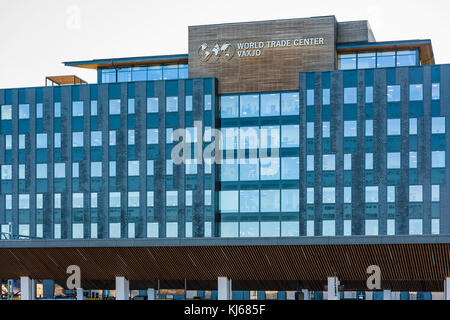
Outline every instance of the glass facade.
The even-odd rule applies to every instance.
[[[128,68],[106,69],[99,69],[99,83],[133,82],[140,81],[170,80],[183,79],[188,79],[188,64],[183,64],[181,65],[161,65],[155,66],[133,67]]]
[[[300,73],[300,91],[217,95],[215,80],[207,78],[197,81],[185,79],[180,67],[138,70],[130,69],[116,70],[116,82],[127,81],[126,86],[109,83],[101,96],[97,85],[71,87],[70,99],[59,87],[51,88],[51,99],[44,99],[43,88],[17,89],[0,91],[0,213],[1,230],[7,230],[10,223],[16,235],[52,239],[202,237],[273,237],[432,234],[449,233],[448,226],[442,223],[447,179],[447,108],[441,98],[441,67],[408,67],[379,73],[376,67],[406,65],[414,60],[404,52],[356,56],[355,68],[366,69],[359,72],[351,70],[340,71],[343,80],[331,82],[330,72]],[[198,157],[198,150],[206,150],[214,141],[220,143],[221,163]],[[181,164],[172,156],[182,138],[190,147]],[[167,77],[176,81],[148,81],[150,73],[161,80]],[[399,80],[396,72],[403,72],[408,82]],[[132,83],[139,80],[146,81],[143,86]],[[185,129],[185,135],[180,137],[179,129]]]
[[[339,65],[337,69],[342,70],[369,69],[394,67],[411,66],[420,66],[419,55],[418,51],[392,51],[390,52],[377,52],[365,53],[343,54],[339,54],[338,61]]]

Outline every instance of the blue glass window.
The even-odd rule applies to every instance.
[[[147,129],[147,144],[158,144],[158,129]]]
[[[379,202],[378,197],[379,195],[377,186],[374,186],[370,187],[366,187],[365,190],[365,202],[368,203],[377,203]]]
[[[375,53],[359,53],[358,56],[358,69],[371,69],[376,68],[376,57]]]
[[[25,149],[26,141],[26,136],[24,135],[19,135],[19,150],[23,150]]]
[[[365,90],[365,102],[368,103],[373,103],[373,87],[366,87]]]
[[[298,115],[299,113],[299,94],[297,93],[282,93],[281,96],[281,108],[282,114],[283,116]]]
[[[169,207],[174,207],[178,206],[178,191],[166,191],[166,205]]]
[[[344,121],[344,137],[356,137],[357,135],[357,121]]]
[[[323,204],[334,204],[336,203],[335,192],[335,188],[323,188],[322,196],[323,198],[322,200]]]
[[[102,162],[91,162],[91,177],[102,177]]]
[[[377,55],[377,66],[378,68],[382,68],[395,67],[396,65],[396,61],[395,52],[378,52]]]
[[[410,186],[409,187],[409,201],[412,202],[423,202],[423,186],[419,185],[412,185]]]
[[[251,94],[249,95],[241,95],[240,98],[240,117],[246,118],[247,117],[259,117],[259,95]]]
[[[47,164],[37,164],[36,167],[36,178],[39,179],[47,179]]]
[[[72,196],[72,208],[82,208],[84,207],[83,200],[84,197],[83,193],[73,193]]]
[[[117,100],[110,100],[109,103],[109,114],[112,115],[120,115],[121,109],[121,105],[120,100],[116,99]]]
[[[221,96],[220,104],[221,112],[221,117],[224,118],[234,118],[238,117],[239,113],[238,108],[238,96]]]
[[[440,98],[440,83],[433,83],[432,86],[432,100],[439,100]]]
[[[193,111],[193,99],[192,101],[193,97],[191,96],[186,96],[185,99],[185,109],[188,113],[189,112]]]
[[[47,148],[47,134],[36,134],[36,148],[39,149],[43,149]]]
[[[432,188],[432,202],[439,202],[440,200],[440,185],[433,185]]]
[[[327,122],[323,122],[322,129],[322,137],[325,138],[330,138],[331,133],[330,122],[326,121]],[[312,137],[314,137],[314,133],[313,131],[313,135]],[[314,127],[311,128],[314,129]],[[312,138],[311,137],[307,137],[310,138]],[[313,122],[312,124],[314,125]]]
[[[373,120],[366,120],[365,125],[366,123],[365,130],[365,135],[366,137],[370,137],[373,136]]]
[[[281,207],[282,212],[299,212],[299,190],[297,189],[294,189],[290,190],[282,190],[282,199],[281,197],[282,209]]]
[[[147,74],[147,80],[151,81],[158,80],[162,80],[162,66],[150,66],[152,67],[148,67]]]
[[[240,159],[240,181],[258,181],[259,179],[259,160],[257,159]]]
[[[128,142],[127,140],[128,145],[135,145],[135,130],[128,130]]]
[[[139,192],[128,192],[128,207],[138,208],[139,206],[139,200],[140,196]]]
[[[84,133],[82,132],[73,132],[72,135],[72,142],[73,142],[72,146],[75,147],[83,147],[83,137]]]
[[[221,167],[221,181],[238,181],[238,165],[237,160],[233,159],[226,159],[222,162]]]
[[[90,111],[91,116],[97,116],[98,114],[98,102],[94,100],[92,101],[91,101],[90,105],[91,109],[91,113]]]
[[[325,105],[330,105],[330,89],[323,89],[322,104]]]
[[[59,102],[55,102],[54,105],[54,117],[56,118],[60,118],[61,116],[61,103]]]
[[[356,104],[357,102],[357,88],[344,88],[344,103],[347,104]]]
[[[147,160],[147,176],[153,176],[154,174],[154,161],[152,160]]]
[[[409,121],[409,134],[412,135],[417,135],[418,133],[418,125],[417,118],[410,118]]]
[[[409,155],[409,168],[412,169],[417,169],[418,167],[418,156],[417,152],[410,152]]]
[[[65,178],[65,163],[55,163],[54,168],[54,177],[58,179],[59,178]]]
[[[315,93],[314,89],[308,89],[307,92],[307,106],[314,106],[315,104]]]
[[[280,212],[280,190],[262,190],[260,191],[261,195],[261,212]]]
[[[370,236],[376,236],[379,234],[378,227],[379,223],[378,220],[374,220],[374,219],[372,220],[366,220],[365,223],[365,235]]]
[[[114,208],[120,208],[121,206],[121,193],[119,192],[110,192],[109,195],[109,207]]]
[[[335,155],[333,154],[331,155],[323,155],[323,171],[335,171]]]
[[[238,191],[220,191],[219,194],[219,210],[223,213],[234,213],[238,212],[239,206],[239,195]]]
[[[1,112],[1,116],[2,120],[12,120],[12,106],[10,105],[2,105]]]
[[[445,162],[445,155],[446,157],[445,151],[433,151],[432,154],[432,168],[444,168],[446,167]]]
[[[423,99],[423,85],[421,84],[412,84],[410,85],[409,100],[412,101],[422,101]]]
[[[133,67],[131,71],[132,73],[132,80],[135,81],[146,81],[147,79],[147,67]]]
[[[166,97],[166,111],[169,112],[177,112],[178,110],[178,97]]]
[[[257,127],[242,127],[240,128],[239,129],[239,138],[240,144],[239,142],[240,149],[244,150],[257,149],[259,144],[259,128]]]
[[[261,97],[261,115],[262,117],[267,116],[279,116],[280,114],[280,94],[262,94]]]
[[[253,212],[259,212],[259,191],[253,191],[241,190],[240,193],[240,212],[250,213]]]
[[[118,82],[129,82],[132,80],[131,73],[131,68],[122,68],[118,70]]]
[[[147,113],[158,113],[159,109],[159,101],[157,97],[152,97],[154,98],[147,98]]]
[[[368,170],[373,170],[373,153],[366,153],[365,156],[365,169]]]
[[[110,161],[109,164],[109,176],[111,177],[115,177],[116,175],[116,168],[117,166],[116,161]]]
[[[128,161],[128,176],[133,177],[138,177],[139,175],[139,161]]]
[[[204,98],[204,110],[207,111],[211,110],[212,108],[212,96],[210,95],[205,95]]]
[[[413,66],[417,65],[417,51],[398,51],[397,54],[397,67],[406,66]]]
[[[314,130],[315,126],[314,122],[308,122],[307,125],[307,139],[313,139],[315,134]]]
[[[401,133],[401,123],[400,119],[388,119],[387,122],[387,135],[389,136],[393,136],[400,135]]]
[[[84,112],[84,103],[81,101],[76,101],[72,102],[72,116],[75,117],[82,117]]]
[[[10,165],[2,165],[1,168],[1,179],[4,180],[12,180],[12,166]]]
[[[298,147],[299,145],[299,125],[284,125],[283,127],[282,125],[281,146],[284,148],[291,148]]]
[[[310,172],[314,171],[315,167],[315,163],[314,162],[315,160],[314,155],[307,155],[307,171]]]
[[[344,170],[352,170],[352,154],[344,154]]]
[[[28,104],[20,104],[19,107],[19,119],[29,119],[30,117],[30,109]]]
[[[167,66],[163,66],[163,80],[171,80],[178,79],[178,65],[165,65]]]
[[[282,161],[281,166],[282,172],[281,179],[284,180],[298,180],[299,178],[299,158],[297,157],[293,157],[291,158],[282,158]]]
[[[410,219],[409,224],[409,234],[412,235],[422,235],[423,233],[423,220],[421,219]]]
[[[98,146],[102,146],[102,132],[100,131],[95,131],[91,132],[91,146],[94,147]]]
[[[36,118],[38,119],[42,119],[43,117],[43,104],[41,103],[37,103],[36,106]]]
[[[116,69],[103,69],[101,75],[102,73],[102,83],[113,83],[117,81],[116,74]]]
[[[279,180],[280,178],[280,159],[278,158],[261,158],[260,160],[261,174],[261,180],[266,181],[275,180]]]
[[[401,154],[399,153],[388,153],[387,156],[387,169],[400,169],[401,165]]]
[[[357,68],[357,61],[356,54],[345,54],[339,56],[339,70],[353,70]]]
[[[72,163],[72,177],[75,178],[79,178],[79,163]]]
[[[432,134],[445,134],[446,132],[445,127],[446,121],[445,117],[433,117],[432,120]]]
[[[280,130],[279,126],[262,126],[260,132],[260,147],[263,149],[278,149],[280,146]]]
[[[401,87],[398,85],[389,85],[391,86],[387,86],[387,101],[390,102],[397,102],[401,101]]]

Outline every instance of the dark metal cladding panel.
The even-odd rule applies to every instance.
[[[136,238],[145,238],[147,234],[147,188],[146,184],[147,178],[146,145],[146,111],[147,103],[146,86],[144,82],[139,82],[135,84],[135,108],[136,115],[135,119],[136,137],[136,150],[137,158],[140,162],[140,175],[139,180],[140,184],[139,188],[140,196],[139,201],[140,205],[139,212],[139,222],[136,226]]]
[[[48,178],[47,192],[43,196],[43,205],[44,209],[43,218],[43,235],[44,239],[54,239],[54,185]],[[54,134],[54,92],[53,88],[49,87],[43,89],[43,96],[44,100],[43,107],[43,128],[48,137],[52,137]],[[54,163],[54,139],[47,139],[48,145],[47,158],[49,163]],[[48,177],[53,177],[53,166],[48,166]]]
[[[161,81],[157,81],[155,84],[155,95],[159,100],[159,123],[158,132],[159,146],[158,144],[159,151],[159,155],[154,165],[155,170],[155,191],[154,195],[155,213],[155,218],[159,225],[159,237],[166,237],[166,229],[165,225],[166,221],[166,157],[167,159],[166,150],[166,111],[165,82]]]
[[[102,166],[102,177],[109,177],[109,120],[108,122],[109,112],[109,84],[102,84],[98,86],[98,119],[99,131],[102,131],[102,162],[107,165]],[[98,238],[101,239],[109,238],[109,186],[108,179],[104,179],[102,179],[102,184],[101,191],[98,195]]]
[[[401,182],[398,188],[397,194],[398,198],[396,204],[396,224],[396,235],[404,235],[409,234],[409,177],[409,157],[401,157]],[[401,154],[405,155],[409,154],[409,68],[399,68],[396,75],[397,79],[396,84],[401,85]]]

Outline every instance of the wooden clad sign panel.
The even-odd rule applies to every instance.
[[[295,19],[199,26],[189,26],[189,77],[218,77],[218,94],[249,92],[299,90],[299,72],[326,70],[334,70],[336,65],[336,17],[322,17],[318,18]]]

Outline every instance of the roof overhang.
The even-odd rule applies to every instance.
[[[336,275],[347,290],[366,290],[367,270],[370,265],[380,266],[383,289],[411,291],[442,291],[444,279],[450,275],[450,236],[397,236],[392,237],[283,238],[271,239],[139,239],[103,240],[1,241],[0,246],[2,261],[0,279],[16,279],[23,275],[36,279],[53,279],[64,287],[67,279],[66,268],[71,265],[79,265],[82,275],[82,286],[86,289],[113,289],[115,276],[124,276],[129,279],[131,288],[140,289],[156,286],[159,280],[161,288],[174,289],[184,288],[185,279],[191,289],[216,289],[218,276],[226,276],[233,280],[233,289],[238,290],[296,290],[300,287],[312,290],[323,290],[328,277]]]
[[[97,69],[115,68],[138,67],[155,65],[184,64],[188,63],[188,54],[182,54],[180,55],[174,55],[152,56],[141,57],[121,58],[99,59],[94,60],[80,61],[64,62],[64,65],[67,66],[85,68],[99,70]]]
[[[435,60],[432,45],[431,40],[412,40],[410,41],[400,41],[378,42],[351,43],[339,44],[337,46],[337,50],[338,54],[343,53],[359,53],[379,51],[411,50],[420,50],[420,57],[422,65],[430,65],[435,64]]]
[[[54,84],[59,85],[72,85],[87,84],[87,82],[80,78],[74,75],[64,75],[62,76],[47,76],[46,79],[46,84],[47,86],[47,81],[50,81],[54,86]]]

